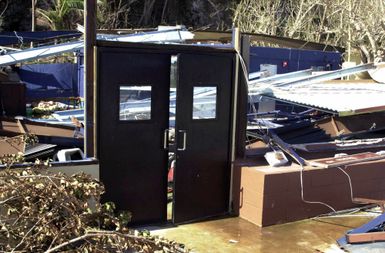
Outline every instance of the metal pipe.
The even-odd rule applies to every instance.
[[[252,88],[254,87],[251,87],[260,84],[271,83],[278,82],[280,83],[289,78],[302,78],[306,76],[311,76],[313,69],[308,69],[304,70],[286,73],[284,74],[280,74],[268,77],[255,80],[251,81],[249,81],[249,87]]]
[[[349,75],[354,74],[360,73],[368,70],[376,68],[373,63],[367,63],[369,64],[364,64],[348,68],[342,69],[337,70],[320,74],[318,75],[310,76],[306,76],[298,80],[285,82],[280,84],[276,84],[275,86],[280,87],[292,85],[297,85],[314,83],[331,80],[344,77]]]

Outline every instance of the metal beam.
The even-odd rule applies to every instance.
[[[308,76],[298,79],[299,80],[290,81],[278,84],[275,84],[276,87],[281,87],[293,85],[311,84],[320,82],[327,81],[340,78],[354,74],[357,74],[371,69],[375,69],[376,68],[373,63],[367,63],[369,64],[364,64],[348,68],[332,71],[324,73],[318,75]]]
[[[306,161],[296,153],[292,147],[281,139],[281,138],[270,129],[270,133],[271,137],[275,144],[279,147],[286,153],[295,159],[299,164],[303,166],[306,165]]]
[[[259,72],[255,72],[249,73],[249,78],[248,76],[249,80],[251,80],[256,79],[261,77],[265,72],[266,71],[257,71]]]
[[[313,69],[308,69],[304,70],[286,73],[284,74],[280,74],[268,77],[262,78],[257,80],[249,81],[249,87],[252,86],[260,84],[273,83],[281,83],[288,79],[293,79],[293,78],[297,79],[305,77],[310,76],[313,71]]]
[[[97,40],[117,41],[122,42],[134,42],[138,43],[145,42],[149,43],[170,42],[178,43],[183,42],[187,40],[191,40],[194,38],[194,34],[182,26],[176,26],[164,28],[160,27],[155,31],[138,31],[134,33],[124,34],[118,34],[98,33],[96,36]],[[84,33],[85,31],[84,27],[78,24],[77,29],[80,33]]]
[[[252,42],[266,42],[276,44],[282,47],[296,48],[312,50],[328,51],[333,52],[339,51],[341,53],[345,51],[345,49],[337,46],[311,42],[302,40],[294,39],[263,34],[253,33],[243,33],[243,35],[249,36]],[[195,36],[194,40],[201,40],[199,41],[208,40],[206,41],[218,40],[223,42],[227,42],[231,41],[232,37],[230,32],[206,31],[194,31]]]
[[[30,61],[41,58],[60,54],[68,52],[79,51],[83,48],[83,41],[78,41],[51,46],[45,46],[37,48],[32,48],[20,51],[12,52],[8,54],[0,56],[0,66],[6,66],[15,64],[23,62]]]
[[[84,41],[77,41],[73,42],[69,42],[56,45],[52,45],[22,50],[2,47],[0,49],[4,48],[10,50],[18,50],[17,52],[13,52],[0,56],[0,66],[6,66],[33,60],[61,54],[68,52],[80,51],[83,47],[86,52],[90,45],[84,45]],[[151,32],[145,32],[136,34],[124,35],[97,35],[95,30],[94,36],[99,40],[119,41],[126,42],[145,42],[149,43],[154,42],[181,42],[190,38],[194,35],[186,30],[166,30]],[[92,43],[92,47],[96,44],[95,43]]]

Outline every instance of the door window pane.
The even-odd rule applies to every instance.
[[[208,86],[204,87],[200,86],[199,87],[195,86],[193,92],[193,118],[194,120],[203,119],[215,119],[216,117],[217,94],[217,87],[215,86]]]
[[[151,120],[151,86],[120,86],[120,102],[119,119],[122,121]]]

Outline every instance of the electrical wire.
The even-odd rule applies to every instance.
[[[370,214],[368,213],[364,214],[366,213],[362,213],[360,214],[354,214],[340,215],[336,215],[332,214],[327,216],[318,216],[311,219],[313,220],[329,218],[342,218],[359,217],[375,217],[379,215]]]
[[[351,178],[349,174],[344,170],[340,167],[336,167],[341,171],[347,176],[349,183],[350,191],[351,201],[354,202],[353,193],[353,188]]]
[[[341,210],[336,212],[324,214],[319,215],[313,218],[312,219],[316,220],[320,218],[330,218],[349,217],[355,217],[359,216],[368,217],[377,216],[383,212],[378,212],[367,210],[368,209],[376,207],[377,205],[370,204],[361,207],[344,210]],[[357,214],[357,212],[359,212],[362,211],[366,212],[366,214]]]
[[[336,213],[336,209],[333,208],[333,207],[326,203],[319,201],[310,201],[305,199],[304,196],[303,176],[304,167],[303,164],[299,163],[301,167],[300,172],[300,178],[301,194],[301,198],[303,202],[310,204],[319,204],[327,207],[333,211],[335,213]],[[299,161],[295,158],[293,159],[296,159],[298,163]]]
[[[16,31],[14,31],[14,33],[19,42],[19,44],[23,44],[23,37],[18,35]]]
[[[247,67],[245,61],[242,56],[238,50],[236,50],[236,53],[239,59],[242,71],[243,77],[246,83],[246,86],[247,94],[249,94],[249,77]],[[250,108],[248,109],[254,113],[258,112],[257,111],[254,104],[250,103],[249,104]],[[256,125],[260,128],[258,130],[263,133],[265,133],[259,123]],[[251,101],[251,95],[248,95],[248,96]]]
[[[243,73],[244,78],[246,82],[248,84],[249,81],[249,78],[247,69],[246,64],[241,54],[236,50],[236,52],[239,58],[241,65]],[[247,90],[248,89],[248,85],[247,86]]]
[[[304,199],[304,195],[303,180],[303,172],[304,168],[302,164],[301,165],[300,175],[301,187],[301,196],[302,200],[306,203],[315,204],[321,204],[330,208],[333,212],[335,214],[337,213],[336,209],[325,203],[318,201],[308,201]],[[354,199],[353,194],[353,188],[351,178],[349,174],[343,169],[340,167],[336,167],[347,176],[349,184],[351,201],[354,202],[353,199]],[[358,211],[360,210],[362,209],[358,209]],[[355,212],[354,210],[353,214]]]
[[[304,165],[305,165],[304,161],[300,161],[297,157],[290,153],[290,152],[283,150],[284,151],[296,161],[300,166],[300,181],[301,195],[301,199],[304,203],[313,204],[319,204],[324,206],[328,208],[334,212],[335,213],[337,212],[335,208],[334,208],[328,204],[320,201],[310,201],[305,199],[304,194],[303,174],[304,168],[305,170]]]
[[[301,167],[300,172],[300,178],[301,194],[301,198],[303,202],[310,204],[319,204],[325,206],[331,210],[334,214],[338,213],[335,208],[328,204],[320,201],[310,201],[305,199],[304,194],[303,176],[304,166],[296,157],[289,154]],[[245,62],[241,54],[237,51],[237,57],[238,55],[240,61],[243,74],[243,76],[247,84],[248,84],[248,78],[247,70]],[[348,179],[349,184],[351,201],[354,202],[352,181],[350,176],[345,170],[340,167],[337,167],[341,172],[345,174]],[[268,145],[272,147],[274,146],[270,144],[272,143],[268,143],[271,145]],[[358,211],[362,209],[354,209]],[[248,85],[247,86],[247,91],[248,89]]]
[[[289,154],[292,158],[294,158],[301,167],[300,174],[300,178],[301,194],[301,198],[303,202],[310,204],[320,204],[325,206],[332,210],[335,214],[336,210],[337,209],[335,209],[326,203],[318,201],[309,201],[304,198],[303,176],[304,167],[302,163],[295,157]],[[240,53],[237,50],[237,54],[240,60],[243,74],[246,83],[248,83],[248,77],[246,65],[244,60]],[[248,86],[247,84],[247,88],[248,90]]]

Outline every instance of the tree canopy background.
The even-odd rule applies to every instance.
[[[372,62],[378,56],[384,56],[385,38],[385,0],[242,0],[96,0],[98,11],[97,15],[99,28],[104,29],[157,27],[159,25],[175,25],[182,24],[192,29],[229,30],[234,24],[245,32],[254,32],[298,39],[344,47],[349,51],[353,48],[360,50],[362,62]],[[77,23],[83,24],[83,6],[84,0],[36,0],[38,30],[49,30],[74,29]],[[0,31],[26,31],[31,30],[31,12],[32,0],[0,0]]]

